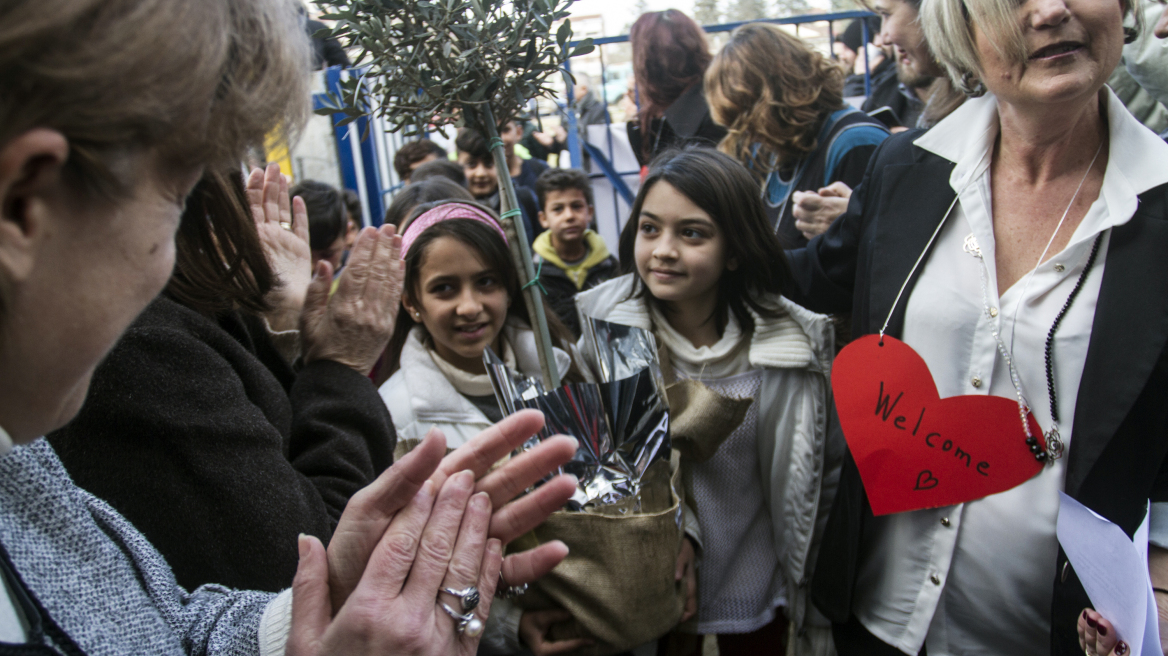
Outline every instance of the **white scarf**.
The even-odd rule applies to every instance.
[[[472,374],[459,368],[442,358],[433,348],[432,342],[427,340],[427,349],[432,359],[439,370],[459,393],[465,396],[479,397],[493,395],[494,391],[489,374]],[[503,347],[503,359],[506,365],[513,370],[518,370],[515,354],[505,336],[501,340]]]
[[[710,346],[695,347],[692,342],[675,329],[657,309],[650,306],[656,330],[656,337],[669,349],[673,364],[678,371],[688,377],[697,379],[708,378],[722,378],[747,372],[751,369],[748,346],[750,342],[733,315],[729,312],[728,321],[718,342]]]

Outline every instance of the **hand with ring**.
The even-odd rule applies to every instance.
[[[456,590],[451,588],[443,588],[440,591],[458,598],[460,607],[463,612],[468,612],[473,610],[477,607],[480,600],[480,595],[478,590],[474,585],[460,590]]]
[[[301,563],[293,588],[292,628],[285,652],[291,656],[350,653],[473,654],[503,569],[509,582],[525,584],[551,570],[568,552],[558,540],[502,560],[502,545],[538,525],[569,498],[577,486],[572,476],[558,476],[515,501],[510,500],[575,455],[576,443],[572,438],[554,437],[491,470],[492,466],[542,427],[542,414],[528,410],[512,415],[445,457],[445,440],[434,430],[422,443],[350,500],[325,553],[316,538],[301,538]]]
[[[298,197],[290,200],[287,178],[281,173],[278,164],[272,163],[264,170],[256,167],[247,178],[246,193],[249,207],[265,254],[279,283],[264,298],[272,309],[264,315],[275,332],[297,329],[307,289],[312,277],[311,252],[309,242],[307,210],[304,201]]]
[[[1085,609],[1078,618],[1077,629],[1080,646],[1084,651],[1086,656],[1123,656],[1129,652],[1129,647],[1124,641],[1120,640],[1112,624],[1095,611],[1091,609]]]
[[[381,539],[358,586],[334,615],[328,593],[327,556],[318,539],[301,536],[301,562],[293,586],[292,627],[286,654],[400,654],[419,655],[474,654],[491,603],[502,560],[502,542],[487,537],[492,509],[488,494],[474,492],[475,481],[472,472],[458,472],[439,487],[427,480],[404,508],[394,517]],[[476,587],[483,591],[483,599],[476,609],[461,614],[437,597],[442,587]]]
[[[455,629],[459,633],[465,633],[471,637],[477,637],[482,634],[484,626],[483,621],[479,619],[475,613],[480,601],[480,594],[478,588],[473,585],[459,590],[444,586],[439,592],[439,606],[457,623]],[[460,610],[456,610],[442,600],[442,592],[458,599],[457,604]]]

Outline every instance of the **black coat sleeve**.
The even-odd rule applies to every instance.
[[[575,303],[575,297],[578,291],[575,285],[564,275],[549,275],[547,270],[553,266],[545,262],[542,266],[546,269],[540,279],[546,293],[545,297],[547,304],[559,319],[569,330],[575,339],[580,339],[580,325]]]
[[[533,244],[536,237],[545,230],[539,222],[539,215],[540,209],[537,197],[531,189],[527,187],[520,186],[516,188],[516,194],[523,214],[522,218],[526,225],[529,245]]]
[[[831,182],[842,182],[852,189],[860,185],[867,171],[868,166],[878,146],[874,145],[860,145],[850,149],[839,161],[831,176]]]
[[[307,365],[298,373],[290,394],[292,417],[289,460],[297,473],[311,481],[325,502],[334,527],[349,498],[392,464],[396,439],[393,424],[385,404],[370,379],[347,366],[333,361],[317,361]]]
[[[833,222],[827,231],[811,240],[805,247],[786,251],[793,277],[782,293],[797,303],[817,312],[828,314],[851,312],[859,247],[862,236],[864,215],[867,204],[867,190],[873,186],[873,168],[878,158],[874,156],[869,159],[868,169],[862,181],[855,186],[845,213]]]
[[[259,360],[246,332],[231,332],[167,299],[159,299],[140,317],[95,372],[86,402],[75,420],[48,437],[76,483],[112,505],[142,531],[169,561],[179,583],[190,589],[207,582],[241,588],[277,591],[289,586],[297,566],[297,534],[306,533],[328,540],[347,498],[372,480],[393,450],[393,434],[387,411],[368,378],[333,362],[311,364],[294,380],[281,380]]]

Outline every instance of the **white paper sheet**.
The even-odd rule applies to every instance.
[[[1131,656],[1161,654],[1157,609],[1147,566],[1148,538],[1148,514],[1131,540],[1117,525],[1095,513],[1064,493],[1060,493],[1060,507],[1057,526],[1057,536],[1062,547],[1091,600],[1093,607],[1114,626],[1120,639],[1128,644]]]

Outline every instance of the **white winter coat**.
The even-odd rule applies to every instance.
[[[491,425],[486,416],[458,391],[437,366],[423,340],[426,334],[423,327],[417,325],[411,331],[402,350],[399,369],[382,386],[379,391],[388,408],[400,441],[421,440],[432,426],[444,431],[449,449],[457,448]],[[517,366],[521,373],[536,376],[541,375],[533,331],[525,326],[509,321],[504,327],[504,336],[514,353]],[[560,372],[566,372],[570,365],[570,355],[559,349],[553,349]]]
[[[759,394],[757,443],[763,471],[762,482],[771,517],[779,563],[786,582],[789,615],[800,638],[793,652],[808,654],[831,654],[830,623],[808,605],[809,584],[818,547],[835,494],[844,445],[827,445],[827,436],[830,396],[830,368],[833,355],[833,332],[830,318],[812,312],[780,296],[771,303],[783,312],[777,319],[756,317],[749,350],[750,366],[763,370]],[[577,306],[581,315],[651,330],[650,312],[641,299],[630,298],[634,274],[627,274],[576,296]]]
[[[439,428],[446,437],[448,450],[458,448],[490,426],[492,422],[456,389],[435,363],[423,340],[426,334],[423,327],[417,326],[411,330],[402,351],[399,369],[378,389],[392,417],[400,446],[411,448],[433,427]],[[523,610],[507,600],[498,597],[492,607],[480,645],[480,654],[515,654],[521,650],[517,628]],[[504,327],[504,337],[511,347],[519,372],[538,377],[541,373],[534,334],[528,327],[509,321]],[[568,372],[571,357],[564,350],[554,349],[557,366],[560,372]],[[403,455],[400,447],[396,454]]]

